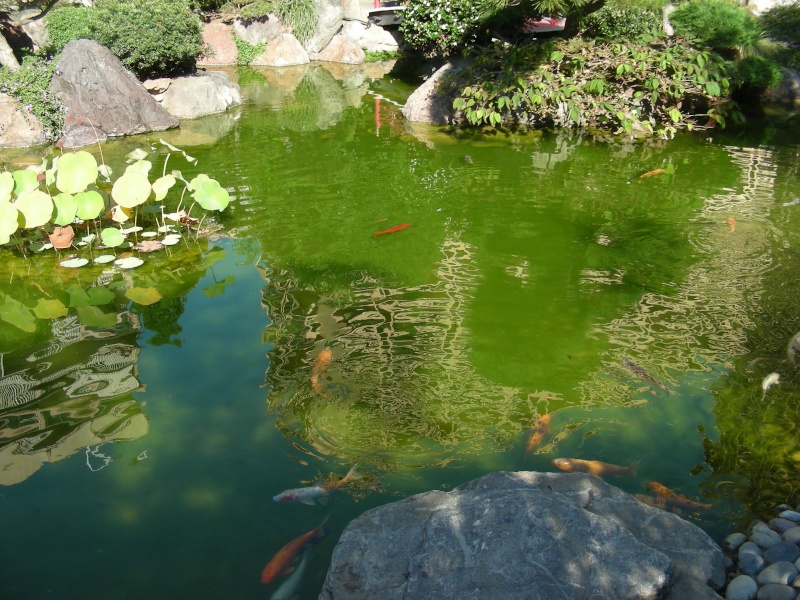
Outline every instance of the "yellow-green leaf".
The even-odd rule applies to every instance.
[[[151,287],[146,288],[136,287],[130,289],[125,292],[125,296],[134,302],[141,305],[151,305],[160,300],[162,296],[155,288]]]

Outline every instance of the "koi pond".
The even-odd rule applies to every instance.
[[[92,257],[82,248],[22,255],[10,248],[0,249],[0,364],[0,595],[7,599],[317,598],[336,542],[346,524],[368,509],[430,489],[449,489],[493,470],[555,470],[554,458],[580,458],[631,467],[606,481],[648,499],[653,480],[707,507],[680,513],[718,540],[782,503],[800,501],[800,379],[790,343],[800,328],[800,127],[796,119],[651,143],[596,139],[571,133],[460,133],[405,123],[399,109],[417,81],[401,72],[337,71],[316,64],[300,70],[234,71],[246,102],[239,110],[186,123],[182,130],[104,143],[103,160],[121,173],[129,152],[164,140],[198,159],[196,166],[174,153],[169,167],[215,177],[230,192],[231,204],[215,218],[219,230],[146,255],[139,269],[92,263],[76,270],[59,265],[71,255]],[[325,521],[328,533],[304,555],[294,577],[261,583],[261,572],[282,547]],[[272,500],[285,490],[317,485],[325,491],[305,502]],[[0,152],[7,171],[41,161],[42,155]],[[158,299],[132,301],[124,292],[134,287],[158,290]],[[765,391],[761,382],[778,372],[780,380]],[[58,300],[64,312],[43,310]]]

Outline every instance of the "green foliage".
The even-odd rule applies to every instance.
[[[190,6],[193,10],[197,10],[205,12],[211,12],[215,11],[219,9],[226,4],[226,0],[190,0]]]
[[[759,18],[760,24],[767,36],[774,41],[781,42],[794,49],[800,49],[800,0],[796,0],[792,3],[788,4],[779,4],[765,11]]]
[[[314,0],[230,0],[223,5],[220,10],[227,18],[238,17],[246,21],[261,18],[273,13],[280,17],[281,21],[289,27],[296,38],[302,42],[310,38],[316,25],[318,17]]]
[[[662,29],[662,16],[660,8],[640,5],[619,1],[610,1],[599,10],[587,16],[582,22],[581,36],[611,39],[619,41],[630,40],[647,33],[656,33]]]
[[[735,86],[740,89],[757,90],[762,91],[769,87],[773,87],[779,85],[782,79],[780,67],[770,60],[766,58],[758,56],[750,56],[734,62],[733,67],[732,78]]]
[[[366,52],[365,55],[365,62],[377,62],[395,59],[397,59],[399,55],[397,51],[388,51],[378,50],[380,51]]]
[[[692,0],[679,6],[670,14],[669,19],[678,34],[696,38],[706,45],[718,49],[726,49],[754,45],[760,37],[759,25],[743,5],[727,0]]]
[[[506,121],[540,126],[576,127],[603,130],[631,135],[658,135],[669,138],[679,129],[693,129],[725,125],[728,118],[738,119],[741,115],[730,98],[731,86],[728,74],[731,64],[712,51],[695,48],[680,38],[644,36],[638,41],[622,43],[605,43],[577,38],[533,44],[527,47],[510,48],[499,45],[481,54],[459,79],[470,85],[451,81],[445,85],[445,91],[457,92],[453,107],[462,111],[470,124],[496,126]]]
[[[0,68],[0,90],[12,96],[23,109],[35,115],[53,138],[58,137],[63,126],[63,108],[58,97],[50,93],[49,88],[55,69],[55,60],[37,56],[28,56],[23,58],[21,66],[18,70],[12,71],[6,68]]]
[[[71,41],[79,39],[92,39],[92,22],[95,14],[94,10],[80,6],[66,6],[52,10],[47,13],[44,19],[47,28],[49,40],[45,52],[53,54],[59,54],[64,46]]]
[[[404,11],[400,30],[406,42],[414,49],[428,56],[449,56],[458,52],[469,44],[475,42],[480,24],[480,9],[475,3],[469,0],[409,0]]]
[[[267,44],[261,43],[254,45],[236,36],[233,38],[237,48],[237,64],[241,66],[248,66],[252,61],[263,53]]]

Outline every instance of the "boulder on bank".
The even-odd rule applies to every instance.
[[[163,94],[161,105],[172,115],[180,119],[193,119],[204,116],[223,112],[242,103],[241,93],[238,84],[232,82],[226,74],[221,72],[206,72],[189,76],[174,78]]]
[[[782,69],[781,73],[783,77],[782,81],[779,86],[772,88],[768,88],[763,95],[763,100],[770,103],[789,105],[795,107],[800,107],[800,73],[787,69]]]
[[[130,71],[106,48],[94,41],[88,40],[75,40],[66,45],[57,64],[57,70],[51,85],[51,91],[59,96],[65,108],[65,130],[61,142],[65,148],[80,147],[113,137],[170,129],[179,126],[178,119],[162,108]]]
[[[48,136],[41,123],[37,117],[17,104],[12,97],[0,91],[0,148],[24,148],[45,145],[48,141]]]
[[[357,42],[341,34],[336,34],[330,42],[320,53],[313,55],[314,60],[325,62],[341,63],[352,65],[360,65],[365,63],[365,53]]]
[[[453,124],[463,120],[461,114],[453,109],[454,96],[443,92],[440,88],[440,84],[448,77],[457,77],[459,72],[464,68],[465,63],[461,61],[457,63],[448,62],[434,73],[418,88],[409,96],[403,109],[403,116],[410,121],[434,124],[438,125]]]
[[[290,32],[277,15],[271,13],[266,16],[258,19],[244,20],[238,18],[233,21],[233,31],[234,35],[254,46],[260,43],[267,43],[280,34]]]
[[[275,37],[268,43],[264,52],[258,57],[251,62],[251,66],[264,66],[281,67],[308,64],[310,61],[306,51],[294,35],[290,33],[282,33]]]
[[[613,598],[618,599],[721,600],[717,592],[725,583],[723,552],[701,529],[675,515],[649,506],[594,476],[580,473],[495,472],[447,492],[431,491],[368,511],[348,525],[335,548],[320,600],[420,600],[432,598],[443,600],[460,598],[522,600]]]
[[[314,54],[319,52],[326,47],[334,36],[341,30],[343,23],[344,11],[340,0],[315,0],[315,12],[317,15],[317,21],[313,31],[310,36],[304,43],[304,47],[308,54]]]
[[[199,67],[206,66],[218,66],[237,65],[238,50],[234,40],[233,31],[231,26],[219,20],[216,21],[212,21],[204,25],[202,34],[203,42],[209,50],[208,55],[201,58],[196,62]]]

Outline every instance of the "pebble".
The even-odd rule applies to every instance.
[[[767,584],[760,588],[756,596],[757,600],[796,600],[797,592],[794,588],[786,585],[774,584]]]
[[[788,530],[781,535],[785,541],[796,543],[800,543],[800,527],[796,527]]]
[[[789,510],[785,510],[778,515],[780,518],[789,520],[800,524],[800,512]]]
[[[797,544],[785,541],[781,541],[768,549],[764,552],[764,557],[767,564],[776,563],[782,561],[786,561],[794,563],[800,556],[800,548]]]
[[[795,579],[799,575],[798,570],[793,563],[786,561],[781,561],[770,565],[761,570],[757,577],[757,581],[760,585],[773,584],[778,584],[787,585]]]
[[[736,552],[743,543],[747,541],[747,537],[744,533],[736,532],[729,535],[724,539],[723,544],[724,548],[731,552]]]
[[[746,575],[738,575],[728,584],[725,595],[725,600],[754,600],[758,591],[758,586],[756,582],[753,578]]]
[[[750,541],[765,549],[769,548],[782,540],[780,534],[770,529],[765,530],[759,529],[750,534]]]
[[[780,518],[770,519],[769,524],[770,528],[780,534],[782,534],[786,531],[792,528],[798,527],[798,523],[794,521],[788,519]]]

